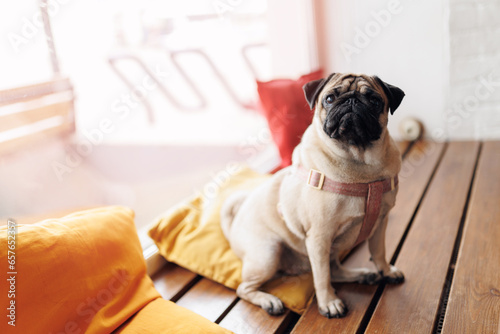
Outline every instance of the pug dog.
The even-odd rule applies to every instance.
[[[398,189],[397,176],[401,166],[401,154],[387,130],[388,116],[398,108],[405,94],[401,89],[384,82],[376,76],[333,73],[326,78],[306,83],[303,88],[306,100],[314,113],[313,121],[304,133],[300,143],[293,152],[292,165],[274,174],[270,179],[253,191],[235,194],[226,200],[221,211],[221,227],[234,252],[242,261],[242,281],[237,290],[238,296],[266,310],[269,314],[276,315],[285,312],[281,299],[258,289],[267,281],[279,275],[296,275],[312,271],[314,286],[320,314],[328,318],[345,316],[348,310],[345,304],[336,294],[331,282],[354,282],[374,284],[384,280],[390,283],[398,283],[404,280],[403,273],[387,262],[385,251],[385,233],[390,209],[394,206]],[[345,254],[364,239],[368,239],[368,245],[376,271],[365,268],[348,269],[340,263],[340,254]]]

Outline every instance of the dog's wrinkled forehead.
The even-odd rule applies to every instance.
[[[369,89],[373,90],[377,90],[378,86],[374,82],[372,78],[366,75],[345,74],[343,75],[333,76],[330,80],[325,86],[322,93],[324,94],[328,94],[332,92],[338,96],[350,91],[357,91],[361,93],[365,93]]]

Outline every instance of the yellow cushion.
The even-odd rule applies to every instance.
[[[149,232],[150,237],[154,240],[161,253],[166,259],[203,276],[211,279],[233,289],[237,288],[241,281],[241,272],[242,264],[240,260],[231,249],[220,228],[220,209],[225,199],[235,191],[252,189],[259,185],[269,177],[255,172],[245,167],[242,167],[225,182],[213,181],[203,188],[203,192],[182,203],[168,211],[159,218]],[[300,314],[304,312],[311,301],[314,293],[312,277],[309,273],[301,276],[279,278],[264,285],[262,289],[280,298],[288,308]]]
[[[59,219],[50,219],[36,224],[17,226],[15,254],[15,267],[11,270],[18,273],[8,276],[15,276],[15,328],[8,325],[5,315],[0,323],[0,332],[39,333],[110,333],[140,309],[160,296],[146,272],[146,267],[136,230],[133,210],[121,207],[108,207],[79,212]],[[0,307],[5,311],[12,299],[6,298],[10,286],[4,276],[6,271],[5,265],[0,285],[0,290],[3,294]],[[0,231],[0,258],[7,262],[7,226],[1,226]]]
[[[135,315],[114,332],[114,334],[164,334],[168,333],[177,334],[181,334],[204,333],[208,334],[217,333],[232,333],[195,313],[189,310],[177,305],[172,302],[159,298],[151,302],[142,309]]]

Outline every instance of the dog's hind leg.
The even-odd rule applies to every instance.
[[[238,191],[233,194],[227,198],[222,207],[220,212],[221,228],[227,240],[229,238],[232,223],[235,217],[241,206],[248,196],[249,192],[247,191]]]
[[[243,260],[242,277],[242,282],[237,289],[237,295],[241,298],[261,307],[272,315],[281,315],[284,311],[284,307],[282,301],[277,297],[268,293],[258,290],[263,284],[272,278],[277,272],[281,250],[279,245],[263,245],[260,243],[256,248],[256,251],[246,255]]]
[[[341,265],[337,255],[335,260],[331,262],[331,283],[350,282],[354,282],[364,284],[377,284],[381,282],[382,276],[379,272],[365,268],[348,268]]]

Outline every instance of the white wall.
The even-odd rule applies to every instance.
[[[398,124],[404,118],[409,116],[421,119],[426,129],[426,135],[435,139],[500,139],[500,6],[500,1],[448,0],[426,0],[414,1],[392,0],[343,0],[337,1],[319,0],[315,2],[320,63],[330,72],[342,72],[346,71],[379,75],[382,79],[401,88],[407,93],[400,108],[390,120],[389,128],[394,137],[399,137]]]
[[[449,97],[446,108],[446,127],[451,138],[479,138],[483,139],[500,138],[500,1],[450,0],[449,18],[450,46],[450,65]]]
[[[314,0],[268,0],[267,17],[267,22],[269,34],[268,41],[271,53],[272,63],[272,79],[281,78],[288,78],[293,79],[318,69],[318,50],[314,19]]]
[[[399,87],[405,91],[406,96],[400,107],[389,121],[389,130],[394,137],[399,137],[398,124],[403,118],[411,116],[422,120],[429,135],[445,128],[444,110],[446,102],[445,97],[447,80],[446,59],[446,26],[444,0],[422,0],[418,1],[376,0],[372,1],[354,0],[344,0],[338,1],[318,0],[316,4],[316,17],[318,24],[318,31],[320,51],[320,61],[329,72],[348,72],[374,74],[379,76],[382,80]]]

